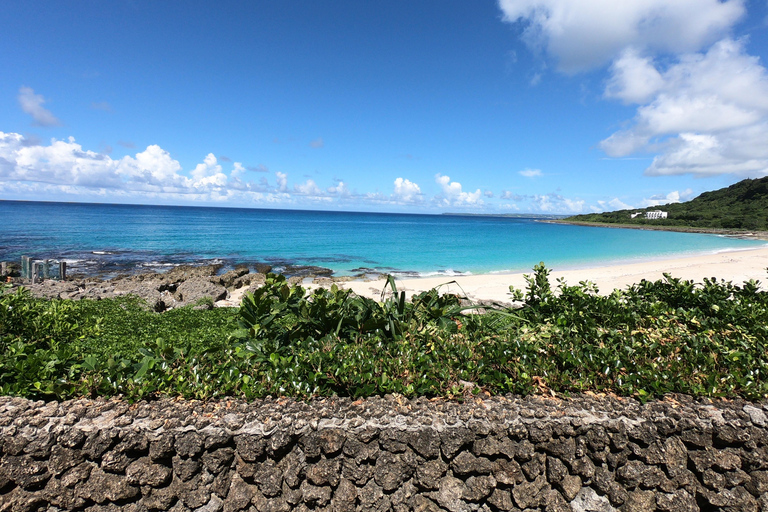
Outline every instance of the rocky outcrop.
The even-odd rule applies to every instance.
[[[623,511],[768,510],[768,405],[736,401],[708,402],[678,396],[642,405],[630,399],[582,397],[570,400],[506,397],[455,401],[387,397],[357,400],[333,398],[299,402],[287,399],[246,402],[227,400],[205,402],[170,400],[132,404],[116,400],[82,400],[60,403],[33,402],[16,398],[0,398],[0,510],[190,510],[213,511],[333,510],[564,511]]]

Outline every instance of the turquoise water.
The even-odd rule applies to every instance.
[[[543,223],[533,219],[278,210],[0,201],[0,261],[18,261],[21,255],[66,260],[73,272],[108,273],[164,268],[182,263],[221,262],[227,267],[240,263],[268,262],[278,269],[300,272],[291,266],[310,265],[330,268],[337,276],[364,272],[389,272],[404,275],[458,274],[529,270],[540,261],[553,268],[569,268],[615,262],[765,246],[765,242],[698,234],[585,227]]]

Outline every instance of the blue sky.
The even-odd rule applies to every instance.
[[[423,1],[137,2],[4,2],[0,14],[0,199],[412,212],[577,213],[639,207],[689,199],[702,192],[768,174],[768,3],[764,0],[577,0]]]

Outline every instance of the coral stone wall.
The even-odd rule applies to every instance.
[[[678,396],[642,405],[629,399],[600,398],[550,399],[509,397],[469,399],[463,403],[387,396],[363,400],[321,399],[305,402],[282,400],[204,402],[167,400],[131,404],[120,401],[80,400],[61,403],[33,402],[17,398],[0,398],[0,511],[55,510],[194,510],[212,512],[308,510],[420,511],[443,510],[458,512],[481,510],[614,511],[768,510],[768,405],[736,401],[700,401]]]

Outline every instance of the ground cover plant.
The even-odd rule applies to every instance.
[[[460,297],[431,290],[406,300],[390,280],[390,295],[378,302],[335,287],[308,292],[299,286],[289,286],[282,276],[269,275],[264,286],[244,299],[241,307],[198,310],[188,307],[160,314],[148,311],[138,299],[124,298],[96,301],[39,300],[24,292],[5,289],[0,297],[0,393],[30,397],[63,399],[81,396],[123,396],[129,399],[150,398],[161,394],[203,399],[224,396],[250,398],[279,395],[303,397],[341,395],[357,397],[388,393],[462,398],[467,393],[549,393],[610,392],[643,400],[672,392],[753,399],[768,397],[768,294],[754,281],[739,285],[710,278],[699,285],[669,277],[600,295],[593,284],[550,283],[549,270],[541,264],[527,278],[527,289],[509,291],[519,308],[469,306]]]

